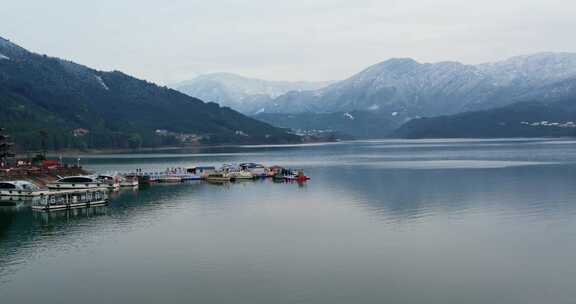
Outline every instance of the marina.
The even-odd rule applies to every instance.
[[[28,206],[37,211],[46,211],[67,210],[77,208],[87,208],[107,204],[108,193],[118,191],[122,189],[137,189],[142,186],[159,183],[166,184],[179,184],[191,181],[205,181],[209,183],[226,183],[238,181],[253,180],[264,178],[271,178],[276,182],[291,182],[304,183],[309,180],[302,170],[287,169],[277,166],[267,167],[263,165],[254,163],[244,163],[240,164],[225,164],[218,168],[211,166],[202,166],[183,168],[178,167],[168,168],[162,171],[148,170],[139,168],[134,171],[79,175],[63,177],[51,182],[44,180],[45,187],[34,183],[32,178],[25,180],[12,180],[0,181],[0,206]],[[58,170],[60,164],[56,161],[53,170]]]

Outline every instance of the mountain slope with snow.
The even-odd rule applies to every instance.
[[[542,53],[536,55],[516,57],[500,62],[476,65],[467,65],[455,62],[419,63],[412,59],[391,59],[370,67],[348,79],[336,83],[322,89],[306,92],[291,92],[281,96],[274,101],[274,107],[267,108],[265,112],[276,113],[296,113],[309,112],[318,113],[352,111],[383,111],[387,114],[391,112],[396,112],[406,117],[445,115],[467,111],[497,107],[514,102],[533,91],[543,87],[548,84],[566,79],[576,75],[576,54],[568,53]]]
[[[297,82],[281,81],[268,81],[259,79],[243,77],[239,75],[228,73],[212,73],[198,76],[194,79],[175,84],[170,86],[190,96],[217,103],[223,106],[227,106],[244,113],[253,114],[268,107],[268,104],[272,102],[274,98],[291,91],[303,91],[319,89],[330,84],[332,82],[309,82],[301,81]]]

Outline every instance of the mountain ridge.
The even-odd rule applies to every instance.
[[[9,58],[0,61],[0,119],[19,145],[39,149],[38,130],[48,130],[50,138],[46,139],[48,148],[131,148],[184,144],[182,138],[194,143],[272,143],[295,142],[300,140],[283,130],[244,116],[226,107],[221,107],[214,103],[207,103],[174,90],[158,86],[150,82],[138,79],[118,71],[99,71],[74,62],[31,52],[3,38],[0,42],[0,53]],[[87,134],[73,133],[76,129],[87,130]],[[169,133],[157,133],[156,130],[164,130]],[[167,136],[157,134],[172,134]]]
[[[237,74],[220,72],[216,73],[202,74],[193,79],[170,85],[171,87],[191,96],[218,103],[224,106],[228,106],[243,113],[249,114],[253,114],[265,107],[276,98],[281,95],[291,91],[303,91],[316,89],[331,84],[331,81],[320,81],[316,82],[302,81],[272,81],[249,77],[242,76]]]

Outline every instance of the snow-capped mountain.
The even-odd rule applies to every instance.
[[[572,53],[553,53],[549,52],[530,55],[513,57],[504,61],[482,64],[475,66],[495,80],[497,84],[504,86],[520,85],[527,86],[540,86],[576,76],[576,54]]]
[[[333,126],[339,132],[360,137],[380,137],[388,135],[395,128],[415,118],[448,115],[471,111],[492,109],[527,100],[548,100],[570,94],[573,90],[574,82],[568,80],[576,77],[576,54],[568,53],[541,53],[533,55],[514,57],[503,61],[476,65],[467,65],[456,62],[420,63],[412,59],[391,59],[372,66],[347,79],[315,91],[289,92],[280,96],[271,103],[256,117],[271,123],[282,122],[281,126],[297,129],[302,128],[303,122],[314,121],[314,127],[318,128],[324,124]],[[348,120],[346,113],[354,113],[362,119]],[[368,127],[375,121],[380,121],[378,131]],[[340,118],[339,124],[334,123],[335,118]],[[290,119],[284,119],[281,115],[288,115]]]
[[[294,113],[309,112],[318,113],[352,111],[383,111],[387,114],[397,112],[398,117],[409,118],[417,116],[434,116],[495,107],[511,103],[535,90],[542,88],[549,84],[576,76],[576,54],[568,53],[542,53],[534,55],[515,57],[504,61],[477,65],[467,65],[456,62],[420,63],[412,59],[392,59],[372,66],[348,79],[333,84],[325,88],[309,92],[291,92],[279,97],[274,101],[273,106],[265,110],[270,113]]]
[[[275,98],[290,91],[301,91],[318,89],[327,86],[331,82],[309,82],[301,81],[297,82],[281,81],[269,81],[253,78],[249,78],[234,74],[228,73],[213,73],[198,76],[194,79],[172,85],[172,87],[188,95],[208,101],[216,102],[223,106],[227,106],[247,114],[253,114],[263,109],[267,108],[269,103]]]

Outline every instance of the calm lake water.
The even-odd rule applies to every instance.
[[[159,185],[136,191],[124,191],[113,197],[108,207],[38,215],[29,210],[0,209],[0,303],[387,303],[576,303],[576,140],[487,140],[367,141],[305,146],[216,148],[151,154],[80,156],[82,164],[94,171],[126,170],[138,168],[160,168],[251,161],[304,169],[313,179],[305,185],[273,183],[269,181],[244,182],[221,186],[201,182],[176,185]]]

